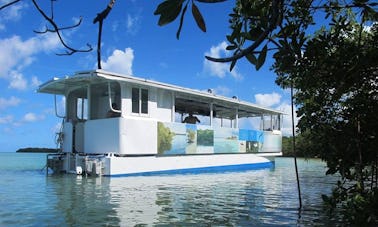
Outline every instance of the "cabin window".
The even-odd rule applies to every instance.
[[[74,120],[72,121],[83,120],[87,120],[88,118],[88,105],[87,92],[87,88],[81,88],[71,92],[68,96],[67,101],[67,116],[68,120]]]
[[[96,119],[100,119],[112,117],[116,117],[120,116],[120,112],[113,112],[110,108],[110,104],[114,103],[117,107],[112,109],[121,110],[121,88],[119,82],[105,82],[103,83],[98,83],[90,85],[90,106],[89,104],[90,112],[89,110],[90,116],[88,117],[92,120]]]
[[[148,90],[146,89],[136,88],[132,88],[132,111],[133,113],[137,113],[148,114]]]
[[[261,124],[260,128],[265,131],[280,130],[281,128],[281,115],[265,115],[261,116]]]
[[[141,89],[141,113],[146,114],[148,113],[148,90],[146,89]]]
[[[78,98],[77,101],[77,119],[83,120],[87,120],[88,118],[88,99],[84,98]]]

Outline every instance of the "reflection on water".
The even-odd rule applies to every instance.
[[[3,178],[0,184],[0,190],[8,195],[0,194],[0,226],[18,226],[22,225],[41,226],[84,226],[103,225],[108,226],[163,225],[174,225],[178,226],[196,224],[204,225],[239,226],[267,226],[320,225],[328,225],[333,223],[322,211],[321,193],[330,193],[335,179],[331,177],[324,177],[325,167],[323,163],[317,160],[299,160],[303,206],[304,208],[299,217],[298,210],[298,202],[294,168],[292,159],[278,158],[274,169],[266,169],[250,171],[210,174],[167,175],[159,176],[112,178],[105,177],[99,178],[90,178],[65,175],[45,177],[39,170],[29,171],[7,171],[0,169]]]

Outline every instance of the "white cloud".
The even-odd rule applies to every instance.
[[[223,63],[213,62],[205,59],[203,63],[204,69],[204,71],[210,73],[210,75],[215,76],[220,78],[224,78],[225,76],[229,75],[236,79],[242,79],[242,75],[238,73],[236,65],[233,70],[234,71],[229,72],[230,64],[228,63]],[[223,57],[228,56],[232,53],[226,50],[227,44],[224,40],[223,42],[219,44],[216,46],[212,46],[208,52],[205,52],[205,56],[210,56],[215,58],[219,58]]]
[[[270,94],[256,94],[255,96],[256,104],[267,107],[270,107],[280,103],[281,97],[282,96],[275,92],[274,92]]]
[[[102,68],[109,71],[130,75],[132,75],[132,65],[134,57],[133,49],[129,48],[126,48],[125,51],[119,50],[118,49],[114,50],[111,56],[109,56],[107,60],[101,62]]]
[[[10,106],[17,106],[21,101],[20,99],[13,96],[8,99],[2,98],[0,98],[0,109],[4,109]]]
[[[12,115],[8,115],[3,117],[0,116],[0,124],[8,124],[13,122],[13,117]]]
[[[21,1],[16,4],[14,4],[0,11],[0,30],[5,30],[6,28],[7,27],[3,24],[6,23],[8,21],[17,21],[21,18],[22,14],[22,10],[26,8],[28,6],[25,2]],[[0,0],[0,5],[3,5],[9,2],[9,1],[4,0]]]
[[[35,76],[33,76],[31,80],[31,84],[33,87],[37,87],[43,83]]]
[[[24,89],[29,86],[27,81],[22,74],[22,70],[33,62],[36,55],[43,52],[51,51],[57,49],[60,45],[59,41],[55,34],[47,34],[43,35],[39,35],[25,40],[23,40],[18,36],[14,36],[4,39],[0,39],[0,78],[2,78],[9,81],[9,87],[17,89]],[[32,79],[31,81],[32,85],[36,81]]]
[[[33,122],[37,120],[37,116],[33,113],[28,113],[24,115],[23,120],[27,122]]]
[[[127,15],[126,26],[127,29],[125,30],[129,33],[135,35],[139,29],[140,25],[140,13],[133,15],[133,16],[129,14]]]
[[[27,82],[25,78],[24,78],[22,74],[16,71],[11,71],[9,75],[10,85],[9,83],[9,88],[13,88],[19,90],[25,90],[27,87]]]
[[[26,113],[23,118],[22,121],[25,122],[34,122],[39,120],[43,120],[45,118],[44,115],[37,115],[34,113],[28,112],[30,113]]]

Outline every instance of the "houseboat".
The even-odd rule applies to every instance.
[[[62,119],[61,131],[56,136],[61,152],[47,155],[47,165],[49,172],[104,176],[122,176],[196,172],[253,169],[273,166],[274,156],[281,156],[282,136],[280,129],[283,112],[259,106],[240,100],[236,97],[229,98],[215,94],[211,89],[203,91],[196,90],[127,75],[123,75],[100,70],[79,72],[61,79],[55,78],[39,86],[38,92],[54,95],[56,115]],[[58,108],[57,97],[64,102],[64,108]],[[257,125],[254,129],[249,126]]]

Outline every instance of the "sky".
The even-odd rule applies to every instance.
[[[213,89],[216,94],[229,97],[236,96],[241,100],[283,111],[287,113],[284,117],[283,133],[288,135],[291,131],[290,92],[282,89],[275,84],[276,75],[269,69],[273,62],[269,54],[265,64],[258,72],[248,61],[241,59],[231,73],[228,64],[213,63],[206,60],[204,56],[223,57],[231,55],[225,49],[227,45],[225,36],[230,33],[228,15],[232,10],[234,0],[216,4],[197,4],[205,20],[207,30],[204,34],[196,25],[189,8],[185,17],[179,41],[175,38],[179,24],[179,20],[162,27],[158,26],[158,16],[153,14],[161,0],[125,0],[116,2],[113,9],[104,23],[102,42],[102,67],[106,70],[135,76],[199,90]],[[96,49],[98,24],[92,23],[97,13],[104,9],[108,1],[74,0],[55,1],[54,19],[63,27],[74,25],[81,17],[83,21],[79,27],[64,31],[63,38],[70,46],[79,49],[85,49],[89,43],[95,50],[85,53],[78,53],[68,56],[58,56],[57,54],[66,52],[55,33],[38,34],[33,31],[44,31],[47,23],[37,11],[30,1],[23,1],[0,11],[0,152],[13,152],[20,148],[31,147],[56,148],[55,135],[60,128],[61,120],[55,116],[53,96],[36,92],[40,84],[53,78],[71,75],[78,71],[97,69]],[[50,5],[40,5],[50,15]],[[10,1],[11,0],[0,0],[0,6]],[[39,1],[44,4],[50,1]]]

